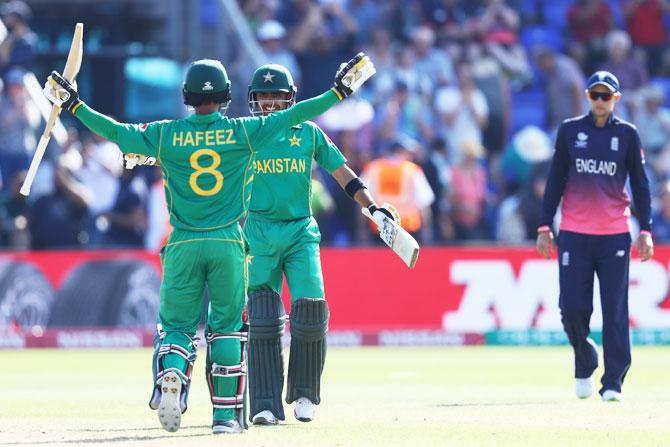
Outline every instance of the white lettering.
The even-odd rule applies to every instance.
[[[578,173],[584,173],[606,175],[610,176],[614,176],[617,170],[617,166],[616,162],[612,161],[600,161],[593,159],[575,158],[576,165],[576,169]]]

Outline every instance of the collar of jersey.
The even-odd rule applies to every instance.
[[[221,119],[221,113],[217,111],[209,114],[201,115],[197,114],[193,114],[186,118],[186,120],[191,122],[198,123],[209,123],[214,122]]]
[[[608,120],[605,126],[606,127],[611,125],[615,123],[614,122],[615,118],[614,113],[610,113]],[[588,115],[591,123],[594,127],[598,127],[595,124],[595,119],[592,113],[593,112],[588,112]]]

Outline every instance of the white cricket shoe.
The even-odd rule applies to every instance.
[[[278,420],[270,410],[264,410],[252,417],[252,423],[255,425],[278,425]]]
[[[316,405],[312,401],[305,397],[297,398],[296,405],[294,411],[295,418],[302,422],[308,422],[313,421],[316,409]]]
[[[213,434],[234,433],[242,433],[243,429],[237,420],[229,420],[225,421],[214,421],[212,428]]]
[[[580,399],[585,399],[591,396],[594,392],[595,387],[593,378],[592,376],[587,378],[575,378],[575,392],[576,396]]]
[[[602,395],[602,400],[606,402],[623,402],[623,396],[621,392],[618,392],[614,390],[605,390]]]
[[[159,420],[164,429],[169,432],[175,432],[179,429],[181,420],[181,414],[180,399],[182,384],[181,380],[176,372],[168,372],[161,378],[161,396],[160,403],[158,407],[158,414]]]

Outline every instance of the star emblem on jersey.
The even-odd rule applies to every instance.
[[[290,143],[290,146],[298,146],[299,148],[300,144],[301,138],[299,138],[295,135],[294,135],[289,139]]]
[[[273,83],[273,78],[275,75],[268,71],[264,76],[263,74],[264,82],[265,83]]]

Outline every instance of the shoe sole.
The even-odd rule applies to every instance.
[[[213,434],[219,434],[238,433],[242,433],[242,429],[240,428],[233,428],[225,426],[214,426],[212,429]]]
[[[181,416],[180,397],[182,385],[181,381],[178,375],[173,372],[169,372],[161,379],[161,397],[158,409],[158,417],[161,424],[164,429],[169,432],[175,432],[180,428]]]
[[[263,417],[257,417],[259,418],[255,418],[252,420],[252,424],[257,425],[270,426],[277,425],[279,421],[275,420],[273,421],[267,419]]]

